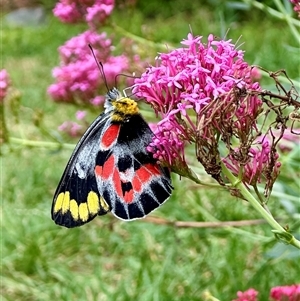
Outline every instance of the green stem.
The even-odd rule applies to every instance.
[[[187,166],[184,166],[180,168],[175,168],[177,164],[173,164],[175,165],[171,167],[171,171],[179,175],[180,176],[187,178],[200,185],[205,185],[206,187],[221,188],[220,184],[213,182],[215,183],[209,183],[201,181],[198,176],[192,169]]]
[[[295,27],[295,25],[293,24],[291,16],[288,14],[286,10],[281,1],[277,0],[274,0],[275,3],[279,10],[282,14],[284,19],[285,19],[290,29],[296,40],[297,41],[299,41],[300,40],[300,36],[299,33]]]
[[[5,115],[4,108],[5,110],[4,103],[0,103],[0,144],[4,143],[9,141],[9,139],[7,127],[5,121]]]
[[[274,9],[268,6],[263,3],[257,1],[249,0],[244,0],[242,1],[251,6],[252,5],[257,8],[281,20],[286,20],[286,14],[285,14]],[[296,26],[300,27],[300,21],[294,18],[290,18],[290,22]]]
[[[9,140],[10,143],[17,144],[24,146],[37,147],[41,148],[54,149],[64,148],[65,149],[74,149],[75,145],[73,144],[63,143],[44,141],[38,141],[23,139],[22,138],[10,137]]]
[[[169,46],[167,49],[166,44],[156,43],[154,42],[133,34],[125,30],[124,28],[120,27],[114,23],[110,24],[112,25],[113,29],[122,35],[127,37],[131,39],[148,47],[154,48],[155,49],[157,48],[165,50],[170,48]]]
[[[271,226],[274,230],[273,231],[278,238],[282,240],[286,243],[291,244],[300,249],[300,241],[299,241],[288,232],[274,219],[272,215],[267,212],[261,205],[259,201],[255,198],[243,183],[231,173],[229,169],[227,169],[227,168],[223,162],[221,162],[222,171],[227,178],[234,187],[238,188],[240,192],[243,196],[261,215]]]

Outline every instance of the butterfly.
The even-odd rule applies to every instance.
[[[142,218],[161,205],[170,197],[173,188],[171,182],[169,169],[160,165],[159,163],[147,149],[154,136],[148,125],[141,115],[136,102],[128,97],[123,97],[117,89],[113,88],[107,93],[104,107],[105,111],[92,123],[83,135],[74,150],[67,165],[54,195],[52,207],[52,218],[56,224],[70,228],[80,226],[92,220],[98,215],[103,215],[110,211],[118,218],[124,220],[131,220]]]

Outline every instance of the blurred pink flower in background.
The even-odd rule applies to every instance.
[[[54,16],[58,17],[62,22],[69,23],[75,23],[81,20],[82,16],[80,12],[77,8],[77,6],[75,2],[71,3],[67,3],[69,2],[67,1],[61,0],[63,1],[58,2],[53,10]]]
[[[2,103],[7,94],[7,91],[9,87],[10,83],[10,78],[8,72],[7,73],[6,69],[2,69],[1,71],[0,69],[0,103]]]
[[[242,291],[237,292],[237,297],[239,298],[232,300],[235,301],[257,301],[258,299],[257,300],[258,293],[255,289],[251,288],[244,292],[240,292]]]
[[[300,301],[300,284],[294,284],[296,285],[284,286],[278,286],[271,288],[269,297],[271,301]],[[238,298],[231,301],[258,301],[258,291],[252,288],[251,288],[244,292],[240,292],[242,291],[237,292],[237,296]]]
[[[77,36],[72,38],[59,48],[61,60],[60,66],[53,69],[53,77],[57,81],[48,88],[48,92],[54,101],[69,102],[82,102],[94,105],[100,105],[104,102],[97,96],[100,94],[106,94],[100,88],[104,88],[103,79],[94,58],[88,45],[91,45],[98,61],[102,62],[107,80],[108,86],[114,86],[116,76],[129,68],[129,61],[126,56],[122,55],[118,56],[113,56],[111,52],[113,48],[111,40],[107,37],[105,33],[99,34],[89,30]]]
[[[56,5],[53,11],[54,15],[58,18],[64,23],[68,23],[87,22],[91,29],[97,28],[102,25],[103,25],[107,18],[112,12],[114,7],[114,0],[60,0]]]
[[[254,67],[251,69],[251,76],[253,81],[259,81],[261,78],[262,77],[261,72],[259,69],[260,68]]]
[[[83,120],[86,116],[86,112],[84,111],[80,111],[80,110],[76,112],[76,119],[79,120]]]
[[[71,136],[72,137],[81,137],[84,132],[88,123],[85,118],[86,118],[86,111],[78,110],[75,114],[75,118],[77,119],[76,123],[75,121],[64,121],[58,128],[58,130],[63,132]]]
[[[90,103],[94,106],[96,106],[103,105],[105,101],[105,96],[101,95],[95,97],[91,99],[90,98]]]
[[[133,47],[132,40],[130,43],[131,47],[128,55],[123,54],[119,55],[113,55],[114,48],[111,40],[105,32],[97,33],[97,29],[105,23],[108,17],[112,13],[115,4],[114,0],[59,0],[53,10],[54,15],[59,18],[62,22],[69,23],[86,22],[90,29],[72,38],[59,47],[60,62],[59,66],[53,68],[52,72],[55,82],[48,87],[48,93],[54,101],[60,102],[99,106],[103,105],[107,88],[96,61],[91,52],[89,45],[92,47],[96,60],[102,64],[108,86],[112,87],[116,86],[116,79],[118,75],[129,72],[129,69],[137,71],[139,66],[144,67],[146,63],[142,63],[138,55],[131,55]],[[60,128],[74,136],[80,129],[75,123],[66,122]],[[123,46],[128,44],[129,39],[123,38]],[[132,77],[127,77],[126,82],[132,82]]]
[[[104,32],[100,34],[92,30],[88,30],[74,37],[69,40],[63,45],[58,48],[61,61],[65,65],[74,62],[85,60],[91,58],[91,51],[88,45],[91,45],[97,58],[102,61],[107,59],[110,56],[113,49],[112,42],[110,38],[108,38],[106,33]]]
[[[65,121],[58,127],[59,131],[65,132],[66,133],[72,137],[78,137],[82,136],[84,130],[83,126],[73,121]]]
[[[97,28],[104,24],[104,23],[108,16],[112,13],[114,6],[114,2],[113,0],[109,0],[101,1],[99,0],[94,2],[96,3],[92,6],[87,8],[87,13],[85,17],[85,19],[88,24],[91,28]]]
[[[296,285],[286,286],[280,286],[272,288],[270,294],[270,299],[273,301],[300,301],[300,284],[294,284]]]
[[[294,11],[298,13],[298,17],[300,18],[300,1],[298,0],[290,0],[290,1],[294,6]]]

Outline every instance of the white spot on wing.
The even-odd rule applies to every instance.
[[[76,163],[75,165],[75,169],[79,178],[82,179],[84,179],[86,176],[86,170],[84,170],[84,166],[81,166],[80,163]]]

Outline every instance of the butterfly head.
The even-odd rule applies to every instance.
[[[139,114],[139,110],[136,102],[130,98],[121,96],[120,92],[115,88],[113,88],[108,92],[106,96],[106,100],[104,105],[105,111],[105,113],[111,113],[112,115],[112,121],[119,122],[126,122],[131,116]]]

